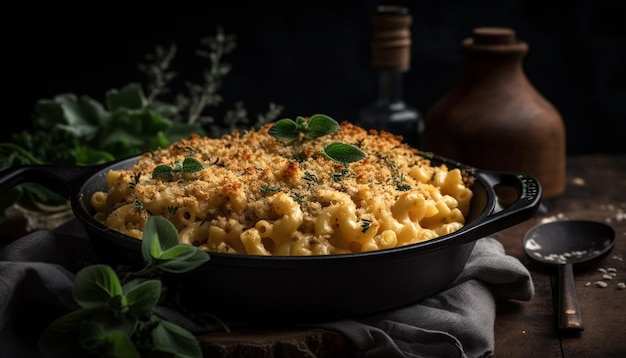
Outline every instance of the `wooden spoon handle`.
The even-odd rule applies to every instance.
[[[582,323],[582,319],[578,303],[575,285],[574,281],[573,268],[572,264],[563,264],[559,266],[559,276],[558,289],[559,287],[558,328],[559,331],[582,331],[584,328]]]

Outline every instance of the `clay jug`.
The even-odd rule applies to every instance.
[[[461,44],[466,66],[463,76],[447,93],[430,108],[426,115],[422,149],[485,170],[531,174],[540,181],[543,191],[543,198],[548,199],[560,195],[565,189],[566,142],[564,124],[559,112],[529,81],[522,68],[522,60],[529,50],[528,43],[517,40],[515,31],[509,28],[481,27],[474,29],[472,37],[463,40]]]

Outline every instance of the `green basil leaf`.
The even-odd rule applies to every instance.
[[[39,337],[38,346],[40,352],[46,357],[79,357],[84,356],[84,351],[80,345],[77,337],[81,336],[82,324],[88,320],[93,320],[93,316],[97,313],[106,311],[101,307],[97,308],[79,309],[71,312],[56,319],[45,328]]]
[[[302,116],[297,116],[296,118],[296,122],[297,128],[298,130],[303,132],[307,130],[308,124],[308,123],[304,117]]]
[[[171,181],[173,178],[173,169],[171,166],[162,164],[164,165],[159,165],[155,167],[152,173],[152,178],[154,179],[158,179],[164,181]]]
[[[197,172],[203,169],[204,169],[204,167],[202,163],[196,159],[191,157],[186,157],[188,158],[185,158],[182,164],[182,169],[183,173],[192,173]]]
[[[106,306],[110,311],[122,313],[126,311],[128,307],[128,304],[126,296],[122,294],[121,294],[113,296],[109,299]]]
[[[159,266],[161,270],[172,273],[182,273],[192,271],[211,259],[208,253],[202,250],[198,249],[194,247],[195,251],[192,256],[188,257],[184,260],[174,260],[162,262]]]
[[[150,216],[147,221],[143,231],[141,245],[141,251],[143,260],[148,266],[154,263],[155,259],[161,254],[161,250],[158,241],[158,236],[159,234],[154,223],[153,216]]]
[[[119,108],[138,109],[144,108],[147,101],[141,85],[134,83],[129,83],[121,89],[110,89],[105,95],[105,103],[108,110],[113,111]]]
[[[123,284],[122,290],[125,294],[131,291],[131,290],[145,282],[150,280],[150,279],[143,277],[137,277]]]
[[[159,325],[156,326],[152,332],[152,340],[155,345],[155,350],[159,352],[175,354],[178,358],[202,358],[202,353],[199,344],[196,338],[192,333],[181,327],[169,321],[162,320]]]
[[[156,280],[147,280],[131,288],[131,289],[125,293],[130,311],[137,315],[142,315],[149,314],[160,299],[162,291],[162,285],[160,281]]]
[[[151,224],[155,226],[156,230],[158,233],[158,239],[161,247],[163,251],[167,250],[179,244],[179,234],[174,224],[167,219],[163,217],[159,216],[151,216],[148,220]]]
[[[286,118],[276,121],[269,130],[268,134],[280,140],[292,140],[298,138],[299,133],[298,129],[298,125],[291,119]]]
[[[147,221],[143,232],[141,250],[142,248],[142,256],[144,260],[148,265],[152,263],[161,256],[163,252],[179,244],[179,237],[178,232],[173,224],[166,218],[159,216],[150,216]]]
[[[120,281],[115,272],[109,265],[98,264],[83,268],[77,274],[75,279],[74,296],[77,302],[84,308],[88,308],[101,306],[107,303],[110,298],[122,294],[122,289]]]
[[[108,357],[123,358],[141,358],[141,356],[134,345],[130,337],[126,334],[122,332],[118,331],[114,331],[106,334],[106,343],[105,343],[107,355]],[[92,351],[92,353],[98,354],[99,357],[102,353],[102,348],[96,351]]]
[[[343,143],[338,142],[327,145],[322,153],[326,158],[334,161],[339,163],[346,164],[359,161],[365,158],[366,154],[358,148],[354,146]]]
[[[149,242],[150,243],[149,250],[149,254],[152,259],[158,259],[161,255],[163,251],[161,247],[159,238],[159,234],[158,230],[154,230],[156,231],[151,235],[150,236],[151,238]]]
[[[138,317],[127,314],[128,310],[121,312],[111,312],[111,309],[102,308],[93,309],[93,311],[85,321],[92,321],[97,323],[106,332],[119,331],[131,336],[135,330],[139,321]],[[126,297],[124,296],[115,296],[118,297]]]
[[[89,146],[81,145],[72,150],[72,153],[75,158],[76,165],[85,165],[100,164],[112,161],[116,159],[112,154],[106,151],[95,149]]]
[[[332,133],[337,131],[340,127],[339,123],[330,117],[325,115],[317,114],[310,117],[308,123],[306,132],[308,136],[312,138],[316,138],[324,135]]]
[[[89,351],[92,350],[96,350],[100,349],[105,341],[106,334],[101,326],[97,323],[93,321],[84,321],[80,327],[80,331],[79,340],[81,347]]]
[[[188,245],[183,244],[179,244],[164,251],[161,254],[158,258],[160,260],[171,260],[175,259],[179,260],[183,260],[193,255],[196,249],[195,247]]]
[[[100,103],[88,96],[83,96],[79,97],[72,93],[65,93],[55,96],[52,100],[48,99],[39,100],[36,105],[34,119],[34,123],[35,127],[41,130],[49,130],[55,128],[60,128],[73,134],[78,138],[87,142],[91,142],[95,138],[99,128],[104,125],[109,114]]]
[[[164,133],[171,127],[171,121],[163,117],[148,109],[135,109],[119,108],[110,114],[107,125],[99,129],[97,143],[94,143],[94,147],[111,152],[117,158],[155,149],[167,145],[167,139]]]

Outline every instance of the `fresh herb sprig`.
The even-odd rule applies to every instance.
[[[303,116],[298,116],[295,121],[291,119],[287,118],[282,119],[273,124],[268,133],[277,139],[289,142],[304,136],[314,139],[337,131],[340,127],[338,123],[335,120],[328,116],[320,114],[317,114],[310,117],[308,121]]]
[[[298,116],[295,121],[291,119],[287,118],[279,120],[272,125],[268,131],[270,135],[278,139],[289,143],[298,140],[313,139],[336,132],[340,129],[339,123],[329,116],[321,114],[315,114],[307,120],[303,116]],[[367,155],[355,146],[339,142],[335,142],[324,147],[320,154],[327,159],[346,165],[364,159]]]
[[[176,161],[173,166],[168,165],[164,164],[156,166],[153,170],[152,175],[152,179],[159,179],[165,181],[172,181],[176,174],[188,174],[200,171],[205,168],[202,163],[196,159],[191,157],[186,157],[182,162]]]
[[[183,273],[196,269],[210,259],[209,254],[190,245],[179,244],[177,231],[173,224],[163,217],[151,216],[146,223],[141,244],[141,252],[145,265],[142,270],[128,274],[125,278],[120,279],[112,267],[102,264],[91,265],[80,270],[75,276],[74,297],[80,308],[58,318],[45,328],[39,339],[39,349],[44,357],[122,357],[135,358],[151,356],[184,357],[202,357],[201,349],[194,335],[187,330],[159,315],[155,308],[164,292],[161,280],[148,278],[155,272]]]

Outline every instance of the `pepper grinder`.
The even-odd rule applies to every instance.
[[[464,74],[450,90],[432,106],[426,115],[422,149],[485,170],[532,174],[541,183],[544,200],[561,195],[565,188],[566,152],[566,140],[564,124],[559,112],[529,81],[522,68],[522,60],[529,50],[528,44],[517,39],[514,29],[495,27],[474,28],[472,37],[462,40],[461,49],[466,61]],[[509,193],[500,198],[502,202],[510,201],[514,193]]]

